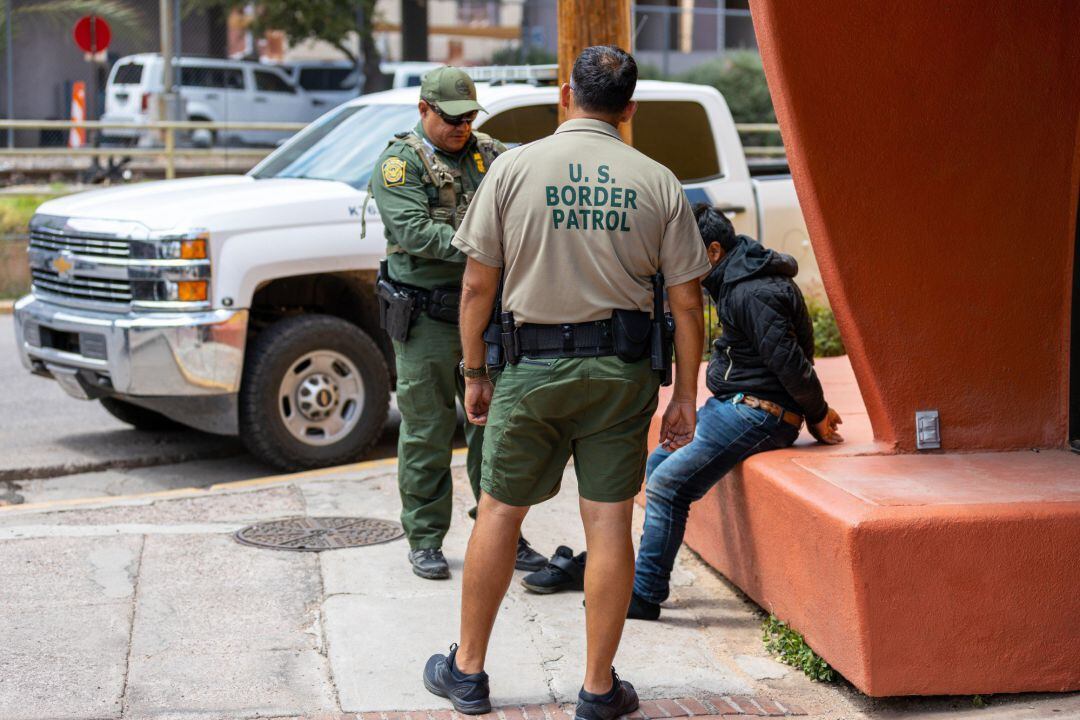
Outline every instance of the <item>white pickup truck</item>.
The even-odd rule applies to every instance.
[[[394,377],[391,345],[378,325],[373,285],[377,265],[384,252],[383,230],[375,204],[368,204],[366,240],[360,234],[366,185],[376,159],[393,134],[417,123],[417,88],[404,88],[361,97],[329,112],[283,145],[246,175],[160,181],[83,193],[43,203],[29,225],[32,292],[15,305],[17,346],[28,371],[57,380],[72,397],[100,401],[110,413],[138,428],[151,429],[179,423],[213,433],[239,435],[253,454],[285,470],[344,463],[360,457],[377,440],[387,414]],[[640,105],[633,127],[634,145],[676,172],[692,202],[707,202],[728,212],[738,230],[799,259],[803,285],[816,283],[817,269],[792,183],[787,176],[752,178],[728,106],[716,89],[695,85],[642,80],[635,96]],[[557,126],[557,87],[529,83],[479,82],[479,100],[488,111],[477,126],[512,146],[550,134]]]

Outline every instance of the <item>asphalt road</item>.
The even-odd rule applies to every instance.
[[[36,502],[77,497],[127,494],[193,486],[199,487],[274,474],[275,470],[247,454],[238,438],[217,436],[190,430],[156,433],[137,431],[112,417],[96,402],[81,401],[65,395],[56,382],[29,374],[23,367],[16,353],[13,316],[0,314],[0,504],[13,501]],[[399,417],[393,409],[382,440],[372,453],[371,458],[393,456]]]

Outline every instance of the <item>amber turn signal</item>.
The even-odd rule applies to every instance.
[[[184,302],[191,302],[206,301],[208,297],[208,285],[207,281],[182,281],[177,283],[177,300]]]
[[[182,241],[180,247],[180,255],[181,259],[203,259],[207,258],[207,241],[201,238]]]

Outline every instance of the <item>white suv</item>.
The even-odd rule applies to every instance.
[[[180,98],[184,119],[212,121],[308,122],[322,114],[328,108],[294,85],[287,74],[278,67],[251,62],[188,57],[182,57],[177,60]],[[141,54],[123,57],[115,63],[107,82],[104,121],[149,123],[158,119],[158,99],[164,88],[161,56],[156,54]],[[273,144],[291,135],[289,131],[263,131],[239,130],[219,138],[206,131],[197,131],[187,138],[190,143],[206,146],[223,139],[253,144]],[[106,138],[146,146],[156,142],[155,132],[136,129],[111,129],[104,132]]]

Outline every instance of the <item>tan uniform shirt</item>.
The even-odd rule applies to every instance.
[[[663,271],[667,285],[676,285],[705,275],[711,268],[691,209],[678,179],[665,167],[622,142],[615,128],[599,120],[578,119],[564,122],[552,136],[505,152],[493,163],[454,238],[453,245],[485,266],[504,267],[503,311],[513,312],[518,323],[577,323],[609,318],[613,309],[652,310],[651,275]]]

